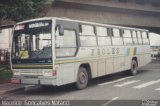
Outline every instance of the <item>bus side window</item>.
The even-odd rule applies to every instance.
[[[136,45],[138,44],[137,34],[136,31],[132,31],[133,42],[135,46]]]
[[[147,31],[147,37],[149,40],[149,33]]]
[[[80,35],[95,35],[94,26],[90,25],[80,25],[80,31],[81,31]]]
[[[127,29],[124,29],[123,37],[124,41],[124,45],[133,45],[133,39],[132,41],[131,31]]]
[[[108,32],[111,37],[113,37],[113,28],[109,28],[109,32]]]
[[[120,36],[123,37],[124,31],[124,29],[121,29],[120,32]]]
[[[149,45],[149,41],[147,32],[142,32],[142,35],[143,45]]]
[[[142,32],[142,38],[148,39],[147,38],[147,32]]]
[[[64,30],[64,35],[62,36],[63,44],[61,47],[57,48],[56,49],[56,56],[59,57],[70,57],[75,55],[77,48],[76,38],[76,34],[75,30]]]
[[[117,46],[118,45],[123,45],[123,40],[121,36],[120,35],[120,29],[116,28],[113,28],[113,33],[112,40],[112,44]]]
[[[86,45],[86,47],[93,46],[97,46],[97,42],[95,34],[95,29],[93,25],[80,25],[80,33],[81,31],[80,36],[80,40],[81,46],[85,47]]]
[[[120,30],[117,28],[113,28],[113,36],[116,37],[120,37]]]
[[[104,27],[101,27],[97,26],[96,29],[97,33],[98,45],[100,46],[111,45],[111,41],[108,31],[109,33],[109,29]]]
[[[112,35],[111,28],[107,28],[107,35],[111,37]]]
[[[139,31],[137,31],[138,43],[140,45],[142,45],[142,41],[141,32]]]

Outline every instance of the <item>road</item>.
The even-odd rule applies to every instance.
[[[127,76],[122,73],[123,72],[115,74],[106,76],[99,78],[93,79],[95,80],[90,81],[89,85],[86,89],[82,90],[75,90],[74,86],[72,85],[67,85],[59,87],[54,87],[42,88],[38,87],[31,89],[26,89],[25,91],[17,92],[12,94],[4,95],[4,99],[7,100],[104,100],[103,103],[107,106],[112,102],[116,100],[133,100],[160,100],[160,63],[156,62],[156,63],[149,64],[146,66],[140,68],[142,69],[139,69],[138,74],[135,76]],[[104,101],[109,100],[106,102]]]

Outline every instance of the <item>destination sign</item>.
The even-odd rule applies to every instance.
[[[35,22],[37,23],[32,23],[28,25],[28,28],[33,28],[42,27],[49,26],[49,22]]]
[[[21,25],[16,25],[15,30],[20,30],[25,29],[25,25],[23,24],[19,24]]]
[[[49,20],[44,20],[40,21],[36,21],[30,22],[19,24],[16,25],[15,30],[23,30],[27,29],[38,28],[51,27],[51,21]]]

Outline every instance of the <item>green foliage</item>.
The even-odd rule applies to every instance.
[[[6,80],[10,80],[12,76],[12,72],[11,71],[7,71],[3,70],[3,72],[1,69],[0,74],[0,80],[4,80],[2,81]]]
[[[43,15],[43,10],[46,2],[47,4],[48,0],[0,0],[0,18],[1,20],[10,19],[17,22],[20,21],[32,18],[38,17]]]

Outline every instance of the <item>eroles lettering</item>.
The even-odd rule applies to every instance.
[[[96,49],[98,50],[94,49],[91,49],[91,56],[100,55],[107,55],[105,54],[109,55],[112,54],[112,55],[121,53],[120,52],[120,48],[110,48],[112,49],[106,48],[108,49]]]

